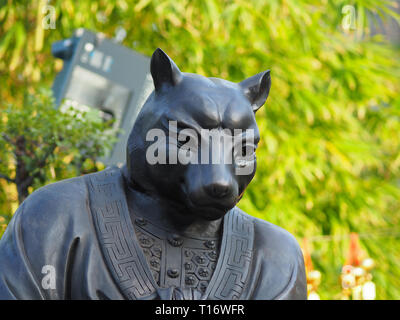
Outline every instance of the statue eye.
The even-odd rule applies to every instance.
[[[255,146],[246,144],[242,145],[242,155],[243,157],[252,156],[255,152]]]
[[[240,167],[244,167],[255,161],[255,155],[256,147],[254,144],[244,143],[240,146],[239,145],[237,149],[235,152],[235,161],[236,165]]]
[[[177,142],[178,147],[181,147],[190,141],[190,137],[189,135],[185,135],[184,140],[182,140],[178,139]]]
[[[243,143],[241,147],[241,154],[239,154],[236,156],[243,158],[250,158],[254,157],[256,149],[256,146],[252,144],[247,143]]]

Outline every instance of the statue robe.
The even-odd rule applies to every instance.
[[[137,240],[127,205],[125,193],[125,180],[119,168],[109,168],[104,171],[51,184],[36,191],[23,202],[14,215],[0,242],[0,299],[194,299],[182,288],[160,288],[154,280]],[[268,222],[250,216],[235,207],[224,218],[220,253],[213,276],[201,299],[306,299],[306,282],[303,257],[299,245],[293,236],[286,231]]]

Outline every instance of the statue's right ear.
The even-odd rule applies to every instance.
[[[271,83],[270,70],[262,72],[251,77],[246,79],[239,83],[246,97],[247,97],[251,104],[254,112],[261,108],[264,104],[269,94]]]
[[[178,84],[182,79],[182,73],[173,61],[168,56],[164,51],[159,48],[157,48],[154,52],[151,58],[151,62],[150,69],[154,84],[156,93],[158,92],[165,86],[174,86]]]

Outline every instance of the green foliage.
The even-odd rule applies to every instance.
[[[96,171],[96,159],[104,154],[114,140],[107,130],[109,126],[101,121],[90,120],[84,112],[74,109],[70,109],[63,112],[55,108],[54,100],[50,91],[41,89],[35,95],[25,94],[24,104],[20,107],[12,104],[2,111],[0,125],[0,178],[16,185],[20,204],[28,196],[30,189],[35,189],[47,183],[84,173],[84,169],[87,165],[86,160],[91,161],[95,167],[91,169]]]
[[[2,101],[21,102],[24,92],[33,90],[39,81],[46,84],[52,81],[59,65],[50,55],[50,42],[71,36],[74,28],[83,27],[102,32],[112,37],[119,26],[125,28],[128,33],[123,44],[148,56],[159,46],[172,57],[182,71],[226,78],[237,82],[264,69],[271,68],[272,86],[267,105],[256,114],[263,140],[258,151],[258,171],[240,206],[249,213],[284,227],[300,239],[317,235],[342,235],[351,232],[372,233],[376,231],[398,228],[400,216],[399,190],[400,140],[400,107],[399,90],[400,62],[399,51],[379,36],[371,36],[370,29],[376,15],[389,14],[399,19],[387,6],[393,1],[345,0],[304,1],[292,0],[237,0],[233,1],[209,0],[165,0],[149,1],[108,0],[92,1],[55,0],[48,3],[56,8],[56,29],[44,30],[41,25],[43,1],[10,1],[0,8],[0,96]],[[379,299],[400,299],[400,242],[395,238],[380,237],[362,238],[362,246],[378,264],[374,273]],[[321,298],[335,298],[340,289],[338,278],[348,245],[346,241],[322,242],[314,241],[313,246],[313,263],[322,273]],[[342,31],[342,7],[351,4],[356,8],[356,30]]]

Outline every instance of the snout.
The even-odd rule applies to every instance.
[[[235,206],[238,199],[238,185],[229,167],[228,166],[211,164],[209,165],[199,165],[192,168],[187,173],[185,180],[185,186],[187,202],[191,210],[208,219],[218,219]]]
[[[219,199],[224,198],[229,195],[232,194],[232,184],[231,182],[226,180],[221,180],[223,181],[214,181],[204,186],[204,189],[207,195],[213,198]]]

